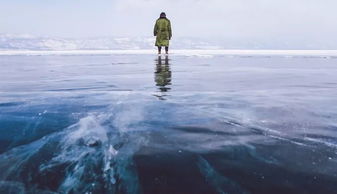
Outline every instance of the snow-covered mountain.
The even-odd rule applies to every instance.
[[[80,39],[66,38],[42,37],[38,37],[27,35],[18,35],[0,34],[0,50],[89,50],[96,49],[94,50],[127,49],[149,49],[154,48],[155,37],[105,37]],[[209,41],[202,40],[194,38],[174,38],[171,42],[171,47],[178,49],[221,49],[222,47],[215,44]]]

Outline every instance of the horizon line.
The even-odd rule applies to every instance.
[[[316,49],[318,50],[306,49],[301,50],[299,49],[243,49],[172,49],[170,54],[175,55],[186,55],[190,56],[197,55],[212,55],[247,56],[307,56],[330,57],[337,57],[337,50],[324,50]],[[0,56],[31,55],[103,55],[126,54],[136,54],[140,55],[157,54],[155,49],[119,49],[115,50],[0,50]]]

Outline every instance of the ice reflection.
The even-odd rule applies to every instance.
[[[170,68],[169,60],[168,56],[165,56],[164,60],[161,56],[158,56],[158,59],[155,60],[156,64],[155,73],[155,82],[160,92],[161,93],[154,95],[163,100],[164,100],[166,95],[168,94],[164,94],[170,90],[171,90],[171,86],[172,74]]]

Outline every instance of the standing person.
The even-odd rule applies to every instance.
[[[156,46],[158,47],[158,53],[160,56],[161,52],[161,47],[165,47],[166,56],[168,54],[169,44],[169,40],[171,39],[172,35],[171,25],[170,20],[166,18],[166,15],[163,11],[160,15],[160,18],[158,19],[157,20],[154,27],[154,36],[156,36],[156,40],[155,45]]]

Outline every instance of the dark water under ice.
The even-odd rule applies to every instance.
[[[167,58],[148,55],[112,55],[108,56],[0,56],[0,193],[123,193],[166,194],[262,193],[337,193],[337,58],[283,57],[177,56],[173,55]]]

